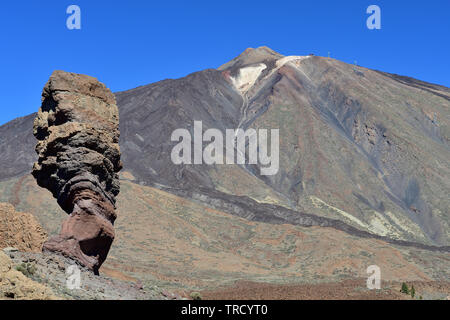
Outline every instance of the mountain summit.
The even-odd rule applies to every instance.
[[[255,48],[248,48],[244,51],[238,56],[229,62],[225,64],[218,68],[218,70],[223,70],[245,66],[258,63],[262,63],[266,62],[275,61],[284,57],[284,56],[280,54],[265,46]]]

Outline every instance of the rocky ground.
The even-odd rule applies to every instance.
[[[57,299],[57,297],[51,289],[44,285],[34,281],[18,270],[19,266],[15,266],[11,260],[4,252],[0,251],[0,300],[7,299],[30,299],[34,300],[38,299],[45,300],[50,300]],[[21,270],[25,272],[25,268]],[[31,271],[35,269],[30,268]]]
[[[111,300],[156,300],[181,299],[180,296],[173,294],[155,286],[144,286],[137,282],[126,281],[115,279],[102,275],[96,276],[89,270],[76,263],[75,261],[57,254],[49,253],[42,253],[20,252],[10,248],[0,252],[2,258],[1,261],[2,274],[0,276],[0,285],[9,282],[3,271],[9,264],[8,270],[14,272],[15,276],[20,278],[21,282],[16,281],[10,282],[8,288],[6,285],[0,286],[0,292],[3,296],[0,298],[39,299]],[[66,274],[66,270],[71,265],[76,265],[80,271],[80,289],[69,289],[66,282],[71,274]],[[23,286],[22,282],[27,283],[29,287],[39,288],[33,290],[29,289],[26,293],[17,294]]]
[[[71,259],[52,253],[42,253],[20,252],[13,248],[5,248],[0,253],[0,299],[34,299],[53,300],[57,299],[80,300],[167,300],[199,298],[205,300],[233,300],[237,299],[254,300],[269,300],[273,299],[290,300],[434,300],[450,300],[450,281],[413,281],[406,283],[410,289],[413,285],[415,289],[415,296],[400,292],[402,283],[394,281],[383,281],[381,290],[367,290],[365,278],[348,279],[334,282],[287,284],[279,284],[237,280],[233,285],[198,291],[183,291],[178,293],[170,292],[158,286],[143,284],[139,281],[122,280],[103,275],[97,276]],[[80,289],[69,289],[66,282],[70,275],[65,272],[70,265],[76,265],[80,271]]]
[[[414,299],[410,294],[405,294],[400,291],[402,283],[394,282],[383,282],[380,290],[369,290],[366,286],[366,279],[360,277],[359,279],[347,280],[340,282],[329,282],[318,284],[309,284],[281,285],[243,281],[239,281],[235,285],[216,289],[203,291],[199,293],[203,299],[214,300],[231,300],[235,299],[256,300],[334,300],[431,300],[435,300],[450,299],[450,282],[425,282],[415,281],[406,283],[410,289],[413,285],[415,289]]]

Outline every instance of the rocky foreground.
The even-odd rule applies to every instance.
[[[58,298],[50,288],[31,279],[16,268],[11,260],[4,252],[0,251],[0,300],[5,299],[27,299],[34,300],[38,299],[45,300],[52,300]]]
[[[0,250],[0,276],[0,299],[50,300],[61,299],[74,299],[78,300],[105,299],[180,299],[181,297],[157,287],[149,285],[143,285],[138,281],[123,280],[106,276],[95,276],[92,271],[75,260],[63,256],[57,253],[47,252],[41,253],[43,244],[47,239],[47,234],[33,215],[16,211],[12,205],[5,203],[0,203]],[[74,272],[68,272],[70,266],[76,266],[80,272],[80,289],[68,286],[67,281]]]
[[[178,296],[170,294],[157,287],[144,287],[138,283],[114,279],[104,276],[96,276],[89,269],[78,264],[73,260],[54,253],[40,253],[20,252],[13,249],[8,249],[0,253],[0,299],[46,299],[105,300],[156,300],[181,298]],[[71,275],[66,273],[70,265],[76,265],[80,272],[80,289],[68,287],[67,282]]]
[[[318,284],[301,284],[281,285],[243,281],[239,281],[232,286],[220,288],[213,290],[207,290],[200,293],[203,299],[220,300],[231,300],[235,299],[254,300],[269,300],[273,299],[292,300],[392,300],[431,300],[450,299],[450,282],[424,282],[416,281],[405,283],[410,290],[414,286],[414,296],[409,293],[401,292],[402,283],[398,282],[384,282],[380,290],[368,290],[365,285],[367,279],[361,278],[338,282],[329,282]]]
[[[140,281],[136,282],[119,280],[105,276],[96,276],[87,268],[77,265],[81,272],[81,284],[79,289],[72,289],[67,286],[68,276],[66,272],[68,267],[76,263],[72,260],[53,253],[32,253],[20,252],[8,247],[0,252],[0,299],[62,300],[60,299],[79,300],[168,300],[182,299],[233,300],[237,299],[252,300],[270,300],[274,299],[291,300],[320,300],[324,299],[335,300],[449,300],[450,282],[427,281],[412,281],[405,284],[410,288],[415,287],[414,294],[401,292],[402,283],[393,281],[383,282],[381,290],[367,290],[365,278],[349,279],[336,282],[290,284],[276,284],[245,281],[237,281],[235,284],[197,292],[185,292],[181,294],[173,293],[156,286],[143,285]]]

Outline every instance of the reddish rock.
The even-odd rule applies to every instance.
[[[77,260],[97,273],[99,268],[106,258],[114,238],[113,224],[116,218],[115,207],[115,197],[119,192],[119,184],[118,173],[123,165],[120,160],[119,137],[119,124],[118,109],[112,92],[96,79],[88,76],[60,71],[54,71],[42,92],[42,105],[34,123],[34,135],[39,141],[36,147],[39,159],[34,165],[32,173],[40,186],[49,189],[60,205],[70,216],[64,221],[60,234],[45,243],[43,249],[63,254]]]

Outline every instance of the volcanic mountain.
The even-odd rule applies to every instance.
[[[271,204],[274,209],[262,217],[244,216],[250,219],[294,222],[297,211],[342,221],[358,229],[382,236],[433,245],[449,245],[450,170],[449,125],[450,89],[409,78],[372,70],[317,56],[283,56],[266,47],[246,50],[239,56],[219,68],[195,72],[182,79],[166,80],[116,94],[120,115],[121,146],[125,170],[131,173],[138,183],[177,189],[178,193],[191,194],[194,190],[214,198],[239,200],[251,199],[258,204]],[[280,168],[275,176],[261,176],[258,165],[177,165],[172,163],[170,155],[175,142],[171,142],[171,133],[180,127],[193,131],[193,121],[202,121],[203,129],[216,128],[224,132],[229,128],[278,128],[280,132]],[[0,161],[2,168],[0,179],[4,180],[30,172],[30,165],[35,159],[33,151],[35,142],[31,132],[33,115],[13,121],[0,127]],[[281,208],[288,208],[295,218],[288,218]]]
[[[305,281],[317,279],[340,279],[344,276],[365,276],[366,267],[371,264],[380,265],[386,277],[392,279],[448,279],[448,254],[450,242],[450,145],[450,89],[410,78],[374,70],[319,56],[284,56],[266,47],[247,49],[239,56],[218,68],[199,71],[180,79],[169,79],[115,94],[120,116],[120,146],[124,168],[121,174],[121,193],[117,200],[118,218],[115,224],[117,239],[102,270],[123,278],[138,277],[188,287],[210,285],[220,280],[245,279],[279,282],[301,278]],[[226,129],[279,129],[279,171],[274,175],[260,175],[260,164],[186,164],[176,165],[171,160],[171,151],[177,143],[170,140],[175,129],[194,131],[194,121],[202,121],[204,131],[213,128],[225,133]],[[64,215],[46,190],[39,188],[29,174],[36,159],[34,149],[36,142],[32,131],[34,114],[12,121],[0,127],[0,201],[12,203],[18,210],[33,213],[50,235],[57,234]]]

